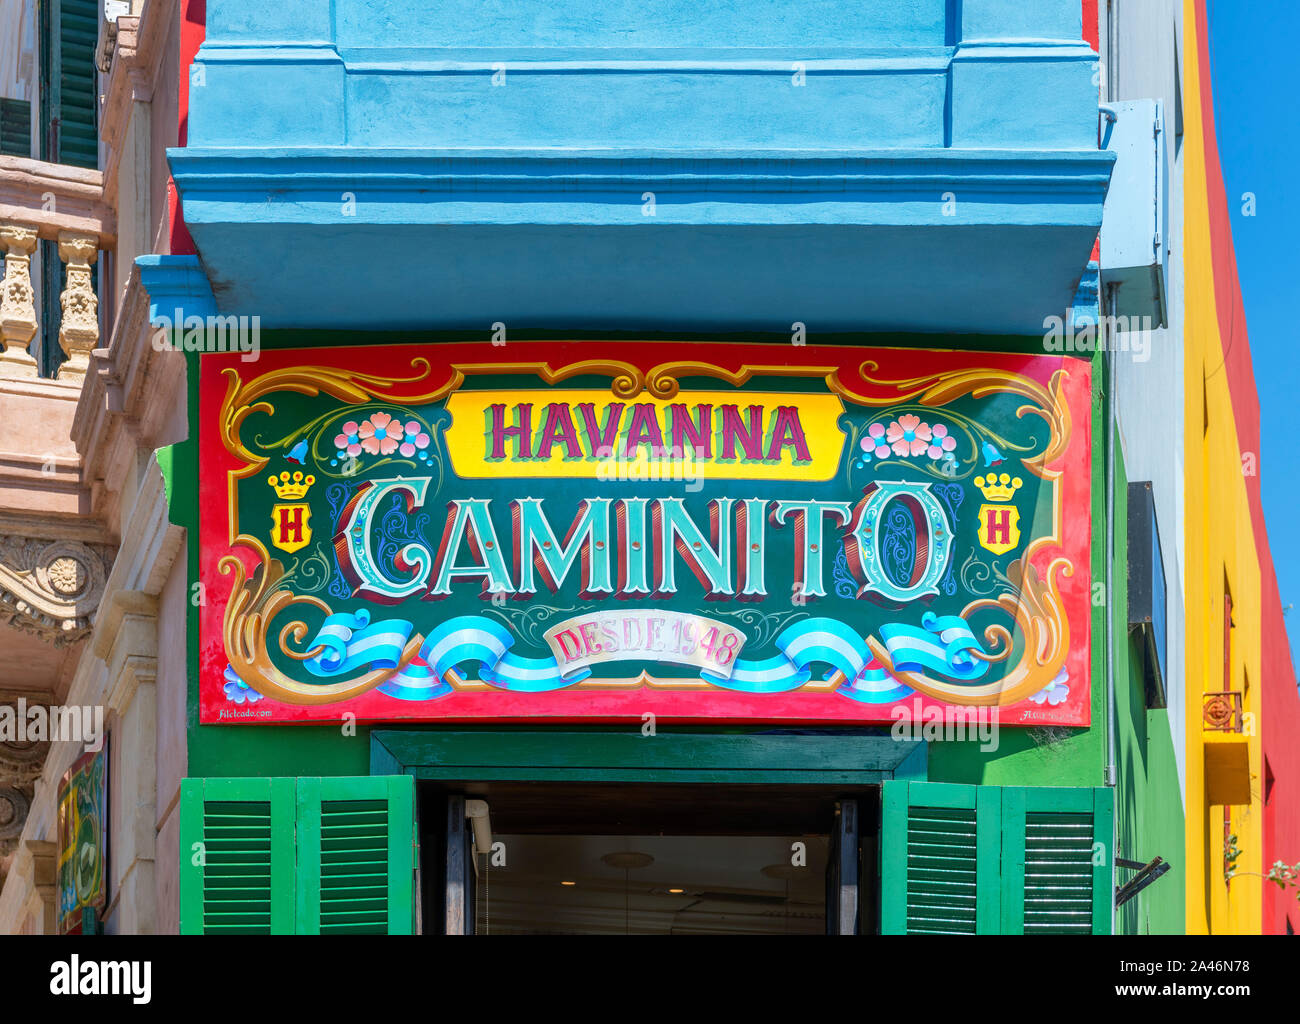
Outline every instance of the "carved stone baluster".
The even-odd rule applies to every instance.
[[[99,337],[98,304],[92,285],[91,266],[97,258],[98,242],[97,237],[69,232],[60,232],[58,240],[59,255],[66,267],[65,286],[61,297],[62,323],[59,336],[60,345],[68,358],[59,371],[59,379],[83,379],[88,368],[91,350],[97,347]]]
[[[4,276],[0,291],[0,341],[0,378],[38,377],[38,363],[26,351],[38,328],[30,272],[30,260],[37,241],[37,229],[25,225],[8,224],[0,226],[0,244],[5,250]]]

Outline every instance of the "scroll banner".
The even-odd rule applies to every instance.
[[[431,700],[454,692],[446,677],[451,671],[465,676],[463,666],[478,664],[478,680],[498,689],[528,694],[569,688],[592,674],[586,663],[561,666],[555,657],[529,658],[510,653],[515,639],[503,624],[482,616],[456,616],[438,625],[423,642],[417,655],[378,689],[391,697],[411,701]],[[728,672],[701,669],[699,678],[715,687],[752,694],[784,693],[802,688],[812,677],[813,665],[829,666],[822,679],[844,678],[835,693],[862,703],[886,705],[914,692],[885,671],[856,630],[828,616],[791,623],[773,642],[780,653],[764,660],[735,659]],[[372,623],[366,611],[329,616],[308,647],[318,651],[303,663],[316,677],[329,678],[361,670],[397,669],[415,627],[409,621],[394,619]],[[985,652],[962,617],[924,614],[921,627],[895,623],[882,626],[881,636],[897,671],[934,671],[962,681],[977,680],[989,670]],[[592,618],[577,617],[548,630],[548,636],[580,629]],[[643,647],[621,652],[625,659],[644,659],[649,655]],[[610,652],[607,658],[594,660],[618,660],[620,652]]]

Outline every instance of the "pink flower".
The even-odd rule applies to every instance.
[[[403,427],[400,421],[395,420],[387,413],[377,412],[359,426],[360,446],[372,454],[390,455],[398,450],[403,433]]]
[[[420,424],[412,420],[405,425],[405,435],[399,449],[402,456],[409,457],[414,456],[417,450],[427,448],[430,442],[429,436],[421,430]]]
[[[918,456],[926,452],[930,444],[932,432],[929,426],[921,421],[919,417],[912,414],[904,414],[891,423],[886,433],[886,439],[891,443],[894,453],[901,456]]]
[[[867,435],[863,437],[860,443],[863,449],[881,459],[887,458],[890,454],[890,449],[885,443],[885,426],[880,423],[871,423],[867,430]]]
[[[956,446],[956,439],[949,434],[946,425],[937,422],[932,428],[932,434],[931,443],[927,451],[928,456],[933,459],[941,458],[947,452],[953,451]]]
[[[350,456],[355,456],[361,453],[362,449],[359,433],[359,425],[354,421],[349,421],[342,425],[342,432],[334,438],[334,443],[338,449]]]

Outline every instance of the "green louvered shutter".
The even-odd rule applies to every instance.
[[[182,934],[283,934],[412,933],[414,906],[414,780],[407,776],[390,777],[185,779],[182,784],[180,830],[181,852],[180,921]]]
[[[97,71],[95,60],[100,0],[42,0],[40,7],[41,61],[41,118],[43,133],[40,150],[42,160],[95,169],[98,163],[97,108]]]
[[[298,932],[314,934],[409,934],[413,931],[414,817],[414,780],[409,775],[341,778],[302,778],[298,780],[298,879],[297,902]]]
[[[1000,912],[998,867],[1000,838],[999,797],[997,788],[921,782],[892,781],[884,783],[881,844],[881,929],[883,934],[971,934],[996,932]]]
[[[881,931],[886,934],[1109,934],[1113,894],[1113,792],[1107,788],[1003,787],[891,781],[883,783],[881,827]]]
[[[1110,934],[1113,891],[1113,792],[1107,788],[1007,787],[1002,792],[1003,841],[1002,857],[1004,885],[1003,932],[1010,934]]]
[[[31,106],[29,101],[9,98],[0,98],[0,155],[31,157]]]
[[[294,779],[183,779],[180,806],[181,875],[180,882],[180,929],[183,934],[287,934],[293,931],[294,893]]]

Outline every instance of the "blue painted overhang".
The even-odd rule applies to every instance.
[[[881,330],[1035,333],[1070,305],[1099,227],[1111,157],[1100,152],[896,151],[868,154],[427,153],[336,150],[244,152],[185,149],[170,152],[185,214],[222,311],[261,315],[264,327],[489,329],[494,322],[521,327],[788,331],[796,320],[812,331]]]
[[[207,38],[191,71],[189,148],[168,151],[188,224],[223,313],[257,314],[268,327],[489,330],[496,321],[519,328],[782,331],[914,330],[1035,334],[1070,305],[1098,231],[1113,156],[1097,149],[1096,55],[1082,42],[1078,0],[689,0],[336,0],[332,2],[225,0],[209,7]]]

